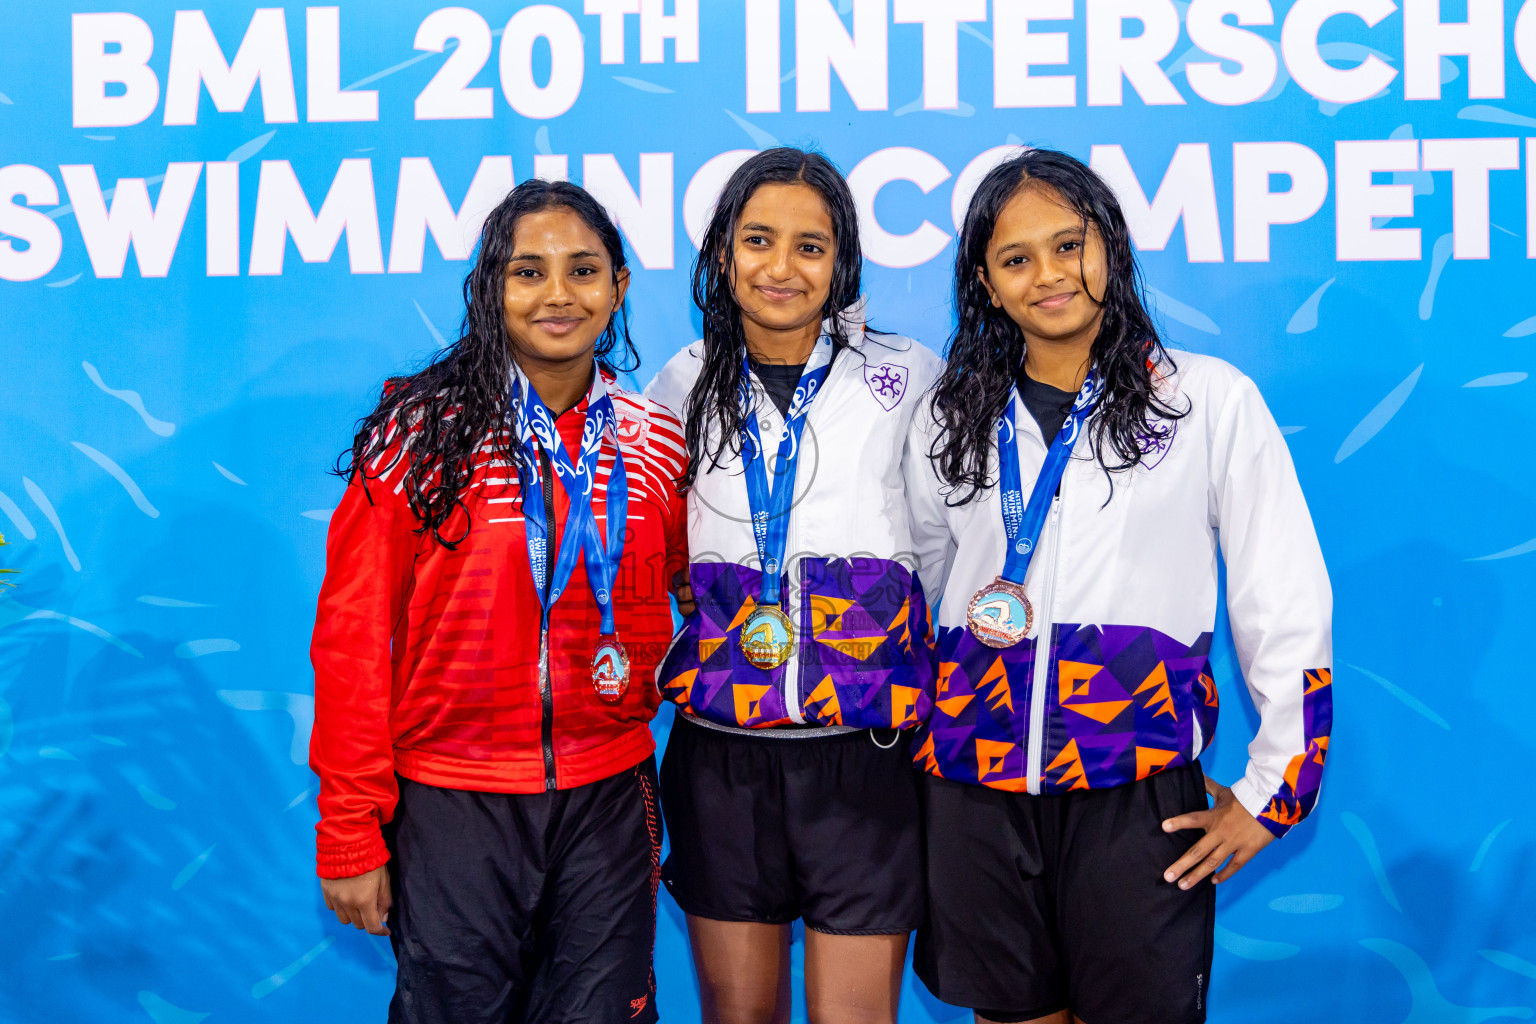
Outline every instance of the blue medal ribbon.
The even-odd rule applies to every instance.
[[[628,498],[626,472],[615,432],[615,456],[607,487],[606,520],[606,543],[596,524],[596,519],[589,506],[585,517],[583,550],[587,575],[600,611],[600,634],[607,637],[616,633],[613,594],[625,540]]]
[[[1050,447],[1026,505],[1023,498],[1016,429],[1013,421],[1018,414],[1019,400],[1015,389],[997,427],[998,437],[1001,511],[1008,543],[1002,579],[1022,585],[1073,448],[1084,425],[1097,403],[1104,386],[1094,371],[1090,370],[1064,423]]]
[[[529,484],[522,487],[526,539],[530,565],[545,620],[568,584],[579,554],[583,555],[589,582],[600,610],[602,635],[614,634],[613,590],[624,545],[628,500],[627,476],[617,437],[617,416],[600,371],[594,368],[594,382],[589,392],[580,451],[573,463],[556,429],[555,418],[527,379],[519,373],[514,383],[513,419],[518,439],[527,454]],[[551,581],[546,574],[546,555],[550,524],[545,520],[539,451],[542,447],[568,497],[570,506]],[[613,436],[614,459],[607,486],[606,517],[606,546],[591,505],[603,439],[611,432]]]
[[[754,535],[762,571],[760,604],[780,605],[781,576],[797,470],[800,440],[808,413],[829,370],[834,350],[830,338],[824,335],[818,341],[802,373],[786,416],[775,458],[776,471],[770,486],[765,456],[765,446],[759,433],[749,363],[744,355],[739,390],[740,401],[744,417],[742,429],[742,454]]]

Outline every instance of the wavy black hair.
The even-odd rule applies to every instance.
[[[860,296],[862,261],[855,201],[845,179],[824,155],[786,147],[761,151],[741,165],[725,184],[704,236],[693,271],[692,297],[703,316],[704,365],[683,408],[689,463],[682,484],[691,486],[704,459],[717,467],[724,455],[739,452],[743,418],[738,389],[742,363],[747,350],[741,310],[733,287],[735,231],[747,203],[760,187],[776,184],[804,184],[818,192],[832,222],[835,242],[833,272],[821,319],[830,320],[833,345],[846,346],[848,332],[840,314],[855,303]],[[710,437],[718,429],[717,441],[711,446]]]
[[[1168,423],[1189,413],[1169,406],[1157,391],[1158,378],[1175,370],[1144,301],[1141,275],[1122,210],[1112,190],[1094,171],[1070,155],[1047,149],[1027,149],[991,170],[972,197],[958,244],[953,277],[957,320],[944,371],[932,390],[933,409],[940,431],[929,454],[949,491],[946,502],[960,506],[992,484],[987,471],[998,419],[1003,412],[1025,355],[1025,341],[1021,330],[1003,309],[994,307],[977,271],[986,267],[986,250],[1006,204],[1026,188],[1042,188],[1098,231],[1105,250],[1106,280],[1104,296],[1088,296],[1103,307],[1103,319],[1090,356],[1105,386],[1090,425],[1093,454],[1108,474],[1135,466],[1143,459],[1148,439],[1162,439],[1172,430]]]
[[[352,447],[338,458],[334,472],[347,479],[376,480],[405,460],[404,492],[422,534],[430,530],[438,542],[451,549],[468,537],[468,515],[450,531],[445,529],[463,504],[462,496],[471,479],[475,450],[490,441],[494,458],[517,466],[519,480],[526,479],[525,453],[510,430],[512,406],[512,342],[504,323],[503,306],[506,267],[514,254],[516,225],[527,214],[558,208],[571,210],[600,237],[616,278],[627,267],[622,238],[608,212],[585,189],[570,183],[530,179],[515,187],[489,215],[482,228],[475,265],[463,282],[465,312],[457,338],[417,373],[388,379],[377,407],[358,422]],[[611,371],[635,369],[639,357],[629,334],[627,300],[610,320],[594,351],[599,365]]]

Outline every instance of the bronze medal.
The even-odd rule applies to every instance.
[[[592,658],[592,681],[599,698],[606,703],[615,704],[621,701],[629,685],[631,670],[629,657],[626,646],[613,634],[600,636]]]
[[[996,649],[1011,647],[1027,636],[1033,625],[1032,608],[1023,586],[998,577],[974,595],[968,607],[967,622],[971,632],[981,643]]]

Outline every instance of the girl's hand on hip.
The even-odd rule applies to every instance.
[[[1213,882],[1217,884],[1228,879],[1274,839],[1273,835],[1237,801],[1230,788],[1218,783],[1206,776],[1205,789],[1214,799],[1214,806],[1207,810],[1177,816],[1163,821],[1164,831],[1171,832],[1193,828],[1203,829],[1206,834],[1164,873],[1164,880],[1171,883],[1176,881],[1181,889],[1189,889],[1215,871]]]

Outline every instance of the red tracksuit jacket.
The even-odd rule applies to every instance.
[[[380,827],[393,817],[398,794],[395,774],[439,787],[503,793],[530,793],[575,787],[612,776],[647,758],[655,748],[648,726],[659,703],[653,672],[672,635],[667,581],[687,564],[685,510],[676,485],[686,463],[683,428],[667,409],[609,382],[629,486],[628,529],[614,597],[618,634],[630,650],[631,682],[621,702],[611,706],[599,700],[591,681],[591,658],[601,619],[581,561],[549,617],[549,687],[539,680],[540,612],[526,546],[515,469],[483,448],[463,499],[472,521],[468,537],[452,551],[421,533],[400,489],[402,467],[364,485],[354,479],[330,521],[326,570],[312,644],[316,702],[310,762],[320,779],[317,867],[321,877],[352,877],[389,860]],[[600,531],[606,529],[606,483],[613,459],[612,441],[604,442],[593,500]],[[529,498],[553,503],[558,538],[564,538],[569,502],[562,486],[546,473],[551,485]],[[579,452],[586,400],[556,420],[568,452]]]

